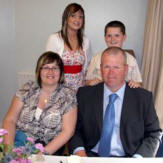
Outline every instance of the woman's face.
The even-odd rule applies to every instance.
[[[51,87],[55,86],[53,87],[57,86],[60,78],[60,71],[59,66],[58,66],[56,61],[52,62],[54,63],[51,63],[43,65],[43,68],[42,66],[40,74],[41,80],[41,85],[42,87],[47,86],[53,86]]]
[[[80,10],[76,12],[71,14],[68,18],[68,29],[74,30],[78,30],[82,27],[83,23],[84,16],[81,10]]]

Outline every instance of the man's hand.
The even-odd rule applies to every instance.
[[[77,152],[74,154],[82,157],[87,157],[87,155],[85,151],[83,150],[81,150]]]

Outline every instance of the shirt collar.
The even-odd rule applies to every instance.
[[[126,82],[124,82],[123,86],[118,90],[115,92],[114,93],[116,93],[118,95],[118,99],[119,97],[122,101],[123,99],[126,86]],[[107,86],[104,82],[104,98],[108,98],[110,94],[114,94],[113,93]]]

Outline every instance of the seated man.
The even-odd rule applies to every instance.
[[[109,47],[114,46],[119,47],[121,48],[126,38],[125,26],[122,22],[118,21],[110,21],[105,27],[105,41],[107,46]],[[129,86],[134,88],[142,86],[141,85],[142,80],[138,65],[136,60],[132,55],[127,52],[126,52],[128,68],[128,72],[126,75],[126,81],[128,82]],[[100,69],[100,65],[101,57],[102,52],[100,53],[99,53],[94,56],[92,56],[90,64],[88,68],[87,74],[86,77],[86,84],[89,85],[94,85],[102,81],[101,73]]]
[[[101,60],[101,71],[102,77],[104,82],[98,84],[94,86],[88,86],[79,88],[77,93],[78,109],[78,118],[75,133],[69,143],[70,152],[77,155],[82,156],[97,156],[108,157],[112,156],[121,157],[151,157],[155,156],[157,148],[160,142],[161,130],[159,126],[159,123],[154,106],[152,97],[152,93],[148,91],[141,88],[137,88],[133,89],[128,86],[125,81],[125,76],[128,72],[128,66],[126,63],[126,56],[125,51],[118,47],[110,47],[105,50],[102,55]]]

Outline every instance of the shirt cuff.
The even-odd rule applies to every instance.
[[[83,147],[78,147],[73,151],[73,155],[74,154],[79,151],[84,150],[85,152],[85,148]]]
[[[133,158],[142,158],[144,157],[139,154],[135,154],[134,153]]]

